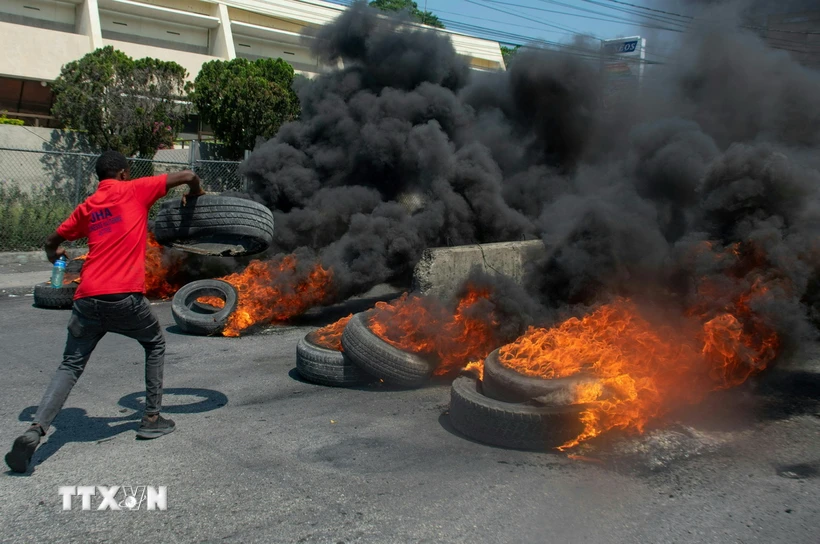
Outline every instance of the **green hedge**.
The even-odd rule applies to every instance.
[[[0,115],[0,125],[9,125],[22,126],[25,124],[23,120],[19,119],[8,118],[5,114]]]
[[[7,186],[0,181],[0,251],[25,251],[42,249],[46,238],[50,234],[68,217],[73,210],[73,204],[62,199],[50,198],[43,194],[22,192],[18,187]]]

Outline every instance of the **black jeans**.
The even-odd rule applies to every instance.
[[[74,385],[84,370],[90,356],[100,339],[108,332],[117,333],[138,340],[145,350],[146,415],[159,412],[161,407],[165,347],[165,340],[159,323],[152,311],[148,302],[141,294],[132,294],[119,301],[108,302],[91,297],[75,300],[68,326],[68,335],[62,362],[42,398],[33,422],[47,430],[54,418],[61,409]]]

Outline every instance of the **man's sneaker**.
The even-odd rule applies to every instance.
[[[163,418],[161,415],[157,414],[156,419],[150,419],[148,415],[144,416],[142,420],[136,436],[142,439],[151,439],[159,437],[172,432],[175,430],[175,424],[172,420]]]
[[[5,455],[5,461],[11,470],[18,473],[23,473],[27,472],[30,461],[41,439],[40,427],[32,427],[14,441],[11,451]]]

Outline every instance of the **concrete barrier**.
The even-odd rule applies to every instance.
[[[453,295],[468,276],[473,266],[480,266],[488,273],[505,275],[518,282],[522,281],[525,270],[525,264],[545,255],[546,249],[541,240],[482,244],[426,249],[414,270],[412,287],[414,291],[443,298]]]

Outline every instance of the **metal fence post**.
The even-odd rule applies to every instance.
[[[75,207],[79,205],[82,201],[83,177],[83,171],[81,157],[77,156],[74,156],[75,164],[75,185],[76,187],[74,205]]]
[[[245,193],[249,193],[250,191],[250,187],[249,180],[246,176],[242,176],[243,192]],[[249,150],[245,150],[244,153],[244,160],[248,160],[249,156],[251,155],[251,151]]]
[[[198,160],[199,156],[199,142],[196,140],[192,140],[191,143],[189,157],[189,166],[190,170],[195,171],[195,164]]]

